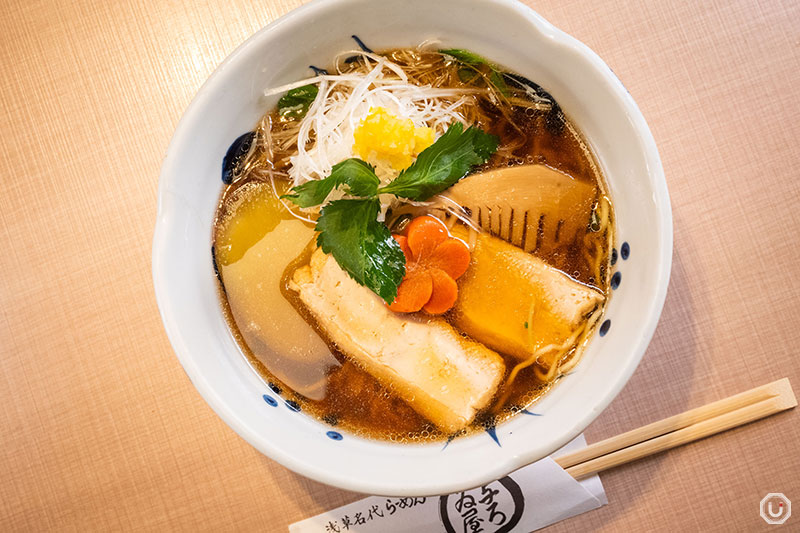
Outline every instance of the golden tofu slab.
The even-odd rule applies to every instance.
[[[505,372],[503,360],[498,354],[479,343],[464,338],[441,318],[394,313],[370,290],[351,279],[330,256],[317,249],[312,255],[310,264],[295,270],[290,285],[333,343],[348,357],[360,365],[381,383],[392,390],[415,410],[444,431],[451,433],[462,429],[472,421],[479,410],[488,405],[494,395]]]
[[[453,314],[456,327],[493,349],[525,360],[537,349],[546,345],[563,343],[575,328],[605,298],[599,291],[577,282],[540,259],[501,239],[482,232],[478,235],[471,257],[471,264],[465,275],[459,278],[459,295]],[[453,235],[468,241],[469,230],[460,224],[452,230]]]

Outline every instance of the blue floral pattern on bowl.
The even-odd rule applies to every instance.
[[[623,242],[618,253],[616,248],[612,249],[610,265],[615,266],[620,258],[624,261],[628,260],[630,256],[630,246],[628,242]],[[492,421],[487,421],[484,425],[484,431],[498,446],[502,446],[496,432],[496,424]],[[621,284],[622,274],[618,269],[612,276],[609,286],[613,290],[617,290]],[[601,337],[605,337],[610,330],[611,320],[607,318],[601,323],[597,333]],[[301,407],[299,403],[290,399],[284,401],[285,406],[291,411],[296,412],[301,412]],[[324,434],[330,439],[336,441],[340,441],[344,438],[341,432],[330,430]],[[263,394],[264,401],[271,407],[278,407],[279,403],[270,394]],[[269,382],[268,386],[271,391],[280,397],[283,390],[276,384]],[[538,417],[544,414],[530,411],[525,408],[521,408],[518,413]],[[444,451],[457,435],[450,435],[441,450]],[[324,420],[331,425],[335,425],[335,419]]]

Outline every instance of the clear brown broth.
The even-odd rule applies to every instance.
[[[448,437],[339,351],[335,344],[329,342],[292,291],[286,288],[287,279],[297,266],[307,263],[311,248],[310,244],[298,258],[286,265],[280,288],[281,293],[321,338],[326,341],[331,355],[314,371],[325,376],[324,391],[313,398],[297,392],[301,387],[292,382],[291,376],[298,375],[296,362],[282,358],[268,349],[256,348],[241,331],[244,319],[240,310],[233,308],[224,290],[225,267],[220,268],[220,297],[230,328],[253,367],[287,399],[297,402],[302,410],[329,424],[366,437],[400,442],[441,440]],[[536,112],[515,108],[512,113],[515,129],[488,101],[485,106],[486,116],[497,117],[478,126],[499,136],[502,142],[519,141],[519,131],[523,132],[524,140],[514,152],[514,158],[510,164],[545,164],[577,179],[594,184],[598,201],[606,189],[597,165],[581,136],[561,112]],[[541,258],[578,281],[595,287],[607,295],[608,242],[613,238],[611,230],[595,233],[588,228],[568,245],[559,248]],[[522,371],[512,385],[506,403],[500,409],[493,403],[504,393],[503,384],[492,402],[477,418],[469,430],[495,425],[535,402],[555,384],[539,382],[531,366]],[[218,221],[226,217],[226,202],[241,186],[252,185],[252,180],[244,179],[227,187],[221,198]],[[593,268],[583,257],[586,247],[595,247],[601,255],[601,279],[595,279]],[[518,361],[501,353],[507,365],[506,376]],[[486,164],[486,169],[509,164],[493,160]],[[270,187],[261,181],[257,186]],[[258,320],[257,316],[245,320]]]

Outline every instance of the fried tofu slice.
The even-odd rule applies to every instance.
[[[492,349],[525,360],[537,349],[550,344],[562,344],[593,309],[604,301],[604,295],[595,289],[580,283],[533,255],[499,238],[481,232],[477,237],[468,270],[459,280],[459,294],[453,313],[453,322],[456,327]],[[456,225],[451,232],[453,236],[469,241],[469,230],[464,225]]]
[[[479,410],[487,406],[497,390],[505,370],[503,360],[498,354],[479,343],[466,339],[441,318],[400,314],[390,311],[381,298],[349,277],[332,257],[317,249],[312,255],[310,264],[299,268],[294,273],[288,287],[298,293],[300,299],[328,337],[341,351],[405,401],[415,410],[446,433],[456,432],[469,424]]]

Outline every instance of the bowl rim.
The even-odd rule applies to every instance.
[[[209,96],[208,90],[246,50],[256,45],[278,26],[311,16],[317,11],[338,4],[345,4],[352,0],[314,0],[292,10],[260,29],[229,54],[201,86],[179,120],[163,161],[159,178],[156,222],[152,247],[152,274],[157,304],[170,344],[190,380],[203,398],[222,420],[257,450],[297,473],[323,483],[367,494],[387,494],[388,483],[359,479],[344,479],[319,470],[314,465],[276,447],[245,423],[225,401],[192,358],[168,303],[160,272],[163,267],[159,252],[165,245],[164,198],[167,192],[166,177],[177,171],[177,151],[191,133],[187,127]],[[553,441],[551,453],[574,439],[609,405],[627,383],[643,357],[657,326],[666,297],[670,276],[673,246],[672,212],[662,164],[653,136],[641,112],[630,94],[619,79],[600,57],[585,44],[549,23],[531,8],[515,0],[483,0],[486,4],[512,10],[531,24],[531,29],[551,39],[554,44],[571,49],[602,76],[611,94],[625,110],[644,151],[649,170],[648,176],[659,212],[657,222],[662,230],[659,234],[658,288],[647,309],[646,318],[637,341],[630,350],[631,356],[621,370],[619,379],[606,393],[594,408],[574,420],[560,438]],[[509,472],[530,464],[531,460],[523,454],[495,468],[485,469],[469,478],[466,485],[477,486],[496,479],[498,472]],[[442,494],[466,489],[463,477],[460,482],[430,481],[428,494]],[[393,495],[422,495],[419,490],[406,490],[392,485]]]

